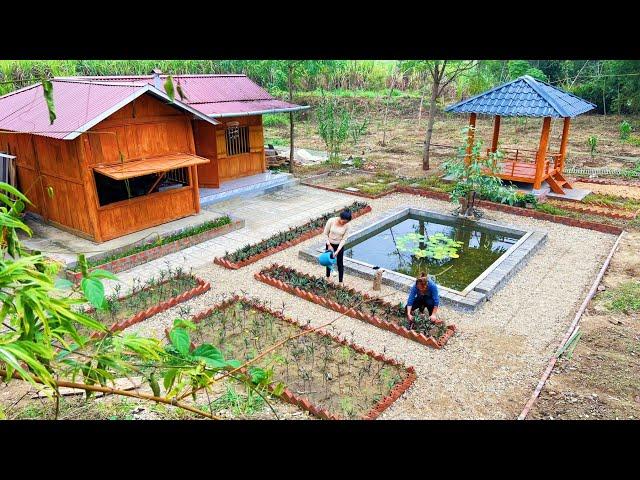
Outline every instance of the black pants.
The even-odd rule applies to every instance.
[[[344,270],[344,266],[343,259],[344,249],[341,249],[336,258],[337,260],[337,264],[339,275],[339,282],[343,282]],[[328,266],[326,269],[326,277],[329,278],[331,270]],[[335,252],[340,244],[331,244]],[[326,250],[329,251],[328,244]]]
[[[421,312],[419,313],[424,313],[425,308],[425,306],[428,311],[429,315],[432,315],[434,307],[434,305],[432,304],[427,303],[424,298],[417,297],[414,301],[414,302],[411,308],[410,313],[412,314],[417,310]]]

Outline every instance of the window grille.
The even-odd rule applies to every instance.
[[[249,130],[247,126],[234,126],[226,128],[226,146],[227,156],[231,156],[249,153],[250,149],[249,142]]]

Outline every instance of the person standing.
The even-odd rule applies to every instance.
[[[442,322],[436,318],[436,314],[439,308],[439,295],[438,288],[435,282],[429,278],[422,272],[411,289],[407,300],[406,311],[408,321],[410,325],[410,329],[413,328],[413,313],[417,310],[423,313],[427,308],[431,322],[438,323]]]
[[[343,254],[344,256],[344,245],[348,236],[349,230],[349,223],[352,218],[352,214],[350,210],[346,209],[340,213],[339,217],[333,217],[328,220],[324,229],[324,234],[326,237],[326,251],[332,251],[331,257],[336,259],[340,283],[343,283],[344,271]],[[331,268],[326,267],[326,277],[329,278],[331,274]]]

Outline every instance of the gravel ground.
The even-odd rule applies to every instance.
[[[613,235],[487,210],[484,218],[522,228],[548,231],[548,240],[521,271],[516,274],[500,292],[474,314],[466,314],[445,308],[441,309],[441,318],[458,325],[459,330],[442,351],[431,349],[349,317],[341,317],[336,313],[256,281],[252,274],[275,261],[319,276],[324,271],[317,266],[298,258],[298,251],[319,241],[317,237],[236,271],[227,270],[210,262],[193,270],[195,274],[212,282],[210,291],[185,303],[193,313],[203,310],[234,293],[243,293],[260,298],[279,308],[284,305],[285,314],[318,326],[334,320],[330,328],[360,344],[386,354],[416,368],[418,378],[412,387],[382,415],[380,419],[512,419],[517,417],[536,385],[540,376],[615,240]],[[448,203],[406,194],[394,194],[377,200],[369,200],[374,212],[353,221],[353,229],[369,223],[376,215],[401,206],[413,206],[447,213],[453,208]],[[147,335],[160,336],[178,315],[178,306],[129,329]],[[380,294],[393,302],[406,301],[406,295],[384,285]],[[370,281],[347,276],[345,283],[359,289],[370,289]],[[241,230],[250,237],[251,231]]]

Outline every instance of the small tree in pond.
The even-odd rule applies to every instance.
[[[467,217],[479,216],[475,208],[475,202],[479,197],[494,198],[505,196],[515,196],[515,189],[503,187],[501,180],[496,175],[499,168],[498,163],[504,156],[501,151],[491,152],[485,157],[481,156],[482,142],[478,139],[469,150],[468,144],[460,148],[457,156],[443,164],[445,170],[457,182],[451,194],[451,200],[460,206],[460,215]],[[464,128],[465,136],[468,132],[468,128]]]

